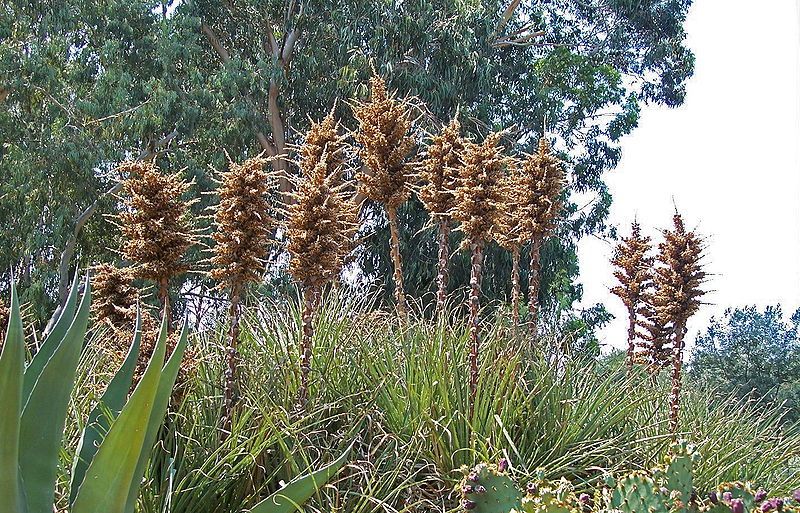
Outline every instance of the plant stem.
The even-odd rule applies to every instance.
[[[521,292],[520,287],[520,272],[519,268],[520,260],[520,250],[519,246],[514,246],[512,250],[512,273],[511,277],[512,283],[512,320],[515,339],[518,334],[520,321],[519,312],[519,308]]]
[[[313,349],[313,337],[314,333],[313,318],[315,308],[317,293],[316,287],[310,286],[306,286],[303,291],[303,298],[304,306],[302,316],[302,338],[300,352],[301,383],[300,388],[299,399],[301,404],[305,405],[309,396],[309,382],[311,367],[311,361]]]
[[[535,338],[538,328],[539,302],[540,272],[541,262],[540,255],[542,244],[542,239],[541,235],[535,235],[533,239],[530,252],[529,289],[529,317],[531,336]]]
[[[222,428],[223,434],[230,433],[232,425],[232,417],[233,409],[239,397],[237,386],[237,369],[238,351],[237,351],[241,310],[240,306],[241,294],[241,288],[235,285],[231,290],[230,299],[229,315],[230,323],[226,354],[227,368],[225,372],[224,401],[224,406],[222,424]]]
[[[471,255],[471,268],[469,306],[470,312],[470,318],[469,322],[470,332],[470,351],[469,355],[470,377],[470,418],[473,417],[478,381],[479,367],[479,301],[482,267],[483,241],[470,243]]]
[[[441,318],[444,313],[447,295],[448,272],[449,252],[449,236],[450,232],[449,221],[445,216],[440,216],[438,220],[438,271],[437,282],[438,286],[436,311],[437,317]]]
[[[682,364],[683,348],[685,332],[685,321],[680,321],[675,323],[674,356],[672,378],[672,385],[669,404],[670,410],[669,414],[670,432],[675,436],[678,429],[678,420],[680,404],[680,396],[682,381]]]
[[[391,254],[393,265],[393,273],[395,288],[395,297],[397,306],[398,314],[402,322],[407,322],[407,313],[406,300],[404,290],[401,255],[400,253],[399,232],[396,208],[387,206],[387,213],[389,222]]]
[[[629,375],[632,373],[635,348],[635,338],[636,316],[636,311],[633,307],[629,307],[628,310],[629,320],[628,333],[628,345],[626,359],[627,372]]]
[[[159,291],[159,299],[162,309],[162,316],[166,318],[167,328],[168,333],[171,329],[171,311],[169,299],[168,278],[166,277],[160,278],[158,283]]]

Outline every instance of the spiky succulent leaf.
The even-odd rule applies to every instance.
[[[497,465],[492,465],[483,463],[476,466],[461,482],[461,488],[464,508],[475,513],[508,513],[520,510],[522,505],[522,494],[518,489],[514,482],[507,472],[500,470]]]

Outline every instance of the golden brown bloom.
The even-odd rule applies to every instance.
[[[448,125],[443,128],[440,134],[431,137],[430,143],[426,148],[419,165],[418,178],[422,185],[419,194],[420,199],[428,211],[432,214],[449,218],[452,210],[455,206],[455,190],[457,186],[460,164],[460,158],[465,146],[465,142],[460,133],[461,127],[458,119],[453,119]]]
[[[348,146],[346,142],[346,135],[340,135],[340,124],[334,117],[332,109],[321,121],[312,121],[311,126],[306,135],[305,142],[298,148],[299,158],[299,168],[307,170],[314,169],[324,156],[326,168],[331,172],[338,173],[344,173],[346,169],[345,165],[348,158]],[[336,176],[334,180],[341,180],[342,176]]]
[[[269,174],[265,169],[268,163],[266,159],[257,157],[246,160],[241,164],[230,162],[228,171],[223,174],[219,193],[220,201],[215,210],[216,231],[212,236],[216,244],[213,249],[214,254],[210,260],[212,267],[210,273],[211,277],[218,282],[218,287],[239,290],[246,283],[260,281],[264,263],[269,251],[270,233],[274,225],[269,199],[271,182]]]
[[[119,268],[112,264],[103,263],[96,266],[92,281],[93,298],[92,309],[99,322],[103,323],[117,330],[122,329],[129,332],[133,329],[136,318],[136,306],[138,299],[138,292],[133,285],[133,276],[130,268]]]
[[[189,204],[181,198],[190,186],[177,175],[162,174],[152,161],[124,162],[120,167],[123,172],[129,172],[129,178],[124,182],[125,210],[119,214],[119,222],[123,238],[122,254],[127,259],[135,263],[134,272],[136,276],[156,282],[163,288],[170,278],[186,271],[188,266],[184,259],[186,251],[193,241],[189,219]]]
[[[650,255],[651,247],[651,241],[650,237],[642,235],[640,225],[634,221],[631,228],[631,233],[629,237],[624,237],[616,247],[611,262],[616,268],[614,275],[620,284],[612,288],[611,292],[620,298],[627,309],[629,320],[627,362],[629,368],[637,359],[635,354],[637,346],[636,341],[637,332],[636,327],[642,324],[638,318],[645,305],[645,294],[648,288],[652,286],[652,267],[655,259]]]
[[[387,91],[385,82],[380,76],[373,76],[370,80],[370,99],[365,102],[356,102],[353,111],[359,125],[354,137],[360,146],[359,153],[365,167],[357,176],[360,192],[369,199],[383,204],[390,208],[396,208],[406,201],[410,195],[411,167],[407,161],[408,157],[415,145],[414,139],[409,134],[412,124],[411,114],[406,102],[397,99],[396,95]]]

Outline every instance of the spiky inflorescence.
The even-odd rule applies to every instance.
[[[133,285],[133,275],[130,268],[120,268],[108,263],[103,263],[96,266],[92,280],[93,299],[92,309],[99,321],[117,330],[132,331],[136,318],[136,306],[138,299],[138,291]]]
[[[543,136],[539,141],[537,152],[523,162],[518,192],[520,196],[520,219],[518,224],[521,237],[531,241],[529,287],[529,308],[532,332],[536,332],[538,320],[538,302],[540,279],[539,275],[541,266],[540,257],[541,247],[545,239],[555,229],[558,216],[563,206],[560,199],[566,184],[566,180],[563,164],[552,152],[548,140]]]
[[[157,282],[160,299],[164,302],[169,279],[187,270],[188,266],[185,260],[185,253],[192,243],[193,236],[190,225],[189,212],[190,203],[181,199],[190,186],[176,174],[162,174],[153,162],[146,161],[124,162],[120,167],[121,171],[129,173],[129,178],[124,182],[125,208],[119,215],[119,223],[123,238],[122,253],[125,258],[135,263],[134,272],[136,276]]]
[[[362,169],[358,174],[359,190],[365,197],[391,208],[397,208],[410,196],[411,167],[407,160],[415,145],[413,137],[409,135],[412,125],[411,113],[407,103],[399,99],[387,90],[385,82],[380,76],[373,76],[370,80],[370,97],[368,101],[355,103],[353,110],[359,127],[355,134],[355,140],[360,146],[358,151],[366,169]]]
[[[312,121],[303,144],[297,148],[299,156],[299,165],[302,170],[313,170],[324,157],[329,172],[336,173],[340,175],[346,171],[345,165],[348,159],[346,135],[340,135],[340,124],[334,117],[332,109],[321,121]],[[334,176],[333,180],[340,180],[343,176]]]
[[[288,250],[291,256],[289,271],[296,280],[302,284],[304,305],[302,317],[303,333],[300,358],[301,372],[300,400],[304,402],[307,397],[312,353],[313,325],[313,314],[323,286],[341,272],[345,258],[352,248],[353,240],[357,230],[358,208],[348,190],[348,184],[343,181],[346,158],[343,147],[336,145],[341,141],[337,138],[330,138],[328,143],[334,154],[329,156],[327,144],[321,153],[300,150],[301,156],[299,164],[302,175],[294,195],[295,201],[287,210],[287,223]],[[312,138],[312,144],[318,140]]]
[[[673,218],[673,230],[664,230],[664,241],[659,244],[658,260],[660,265],[656,268],[654,277],[655,291],[652,305],[657,316],[671,321],[674,340],[674,346],[672,380],[672,391],[670,397],[670,424],[673,434],[677,430],[684,339],[687,321],[699,308],[701,304],[700,297],[706,293],[700,288],[706,276],[701,264],[704,248],[704,241],[693,232],[687,232],[681,216],[676,212]]]
[[[470,417],[473,409],[477,389],[478,375],[479,331],[479,298],[484,245],[496,234],[504,206],[503,181],[508,160],[499,144],[502,133],[496,132],[488,135],[481,144],[467,143],[463,152],[458,184],[455,193],[456,205],[453,211],[453,218],[460,222],[459,230],[465,234],[463,247],[468,248],[471,254],[471,267],[469,304],[470,348],[469,355],[470,377]]]
[[[421,184],[419,196],[425,207],[432,215],[437,226],[438,259],[437,292],[437,312],[441,315],[445,306],[447,290],[451,212],[455,205],[455,190],[457,186],[461,155],[464,149],[465,142],[460,133],[460,123],[454,118],[439,134],[432,137],[420,161],[418,179]]]
[[[512,323],[516,335],[519,325],[519,305],[521,296],[520,283],[520,256],[523,245],[530,240],[530,234],[524,235],[521,229],[524,221],[521,217],[521,202],[522,196],[518,192],[524,185],[524,178],[521,171],[521,162],[517,159],[509,159],[508,164],[509,171],[505,177],[503,186],[505,199],[504,208],[498,222],[499,228],[497,232],[496,239],[499,245],[510,252],[512,257]]]
[[[616,268],[614,275],[620,284],[612,288],[611,292],[621,299],[627,310],[629,319],[628,336],[627,364],[629,369],[637,358],[636,351],[636,342],[637,328],[641,323],[638,318],[645,301],[644,294],[651,285],[654,257],[649,254],[652,248],[650,237],[642,235],[640,225],[636,222],[632,222],[630,237],[623,237],[621,241],[616,247],[611,262]]]
[[[274,226],[269,198],[271,181],[268,173],[265,169],[268,163],[266,159],[258,157],[246,160],[241,164],[231,162],[228,171],[223,174],[220,188],[218,192],[220,201],[215,210],[215,220],[216,230],[212,236],[215,244],[210,262],[212,264],[210,276],[218,282],[218,287],[236,291],[246,283],[259,281],[269,252],[270,233]]]

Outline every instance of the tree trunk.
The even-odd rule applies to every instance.
[[[448,274],[449,252],[449,238],[450,232],[449,221],[445,216],[440,216],[438,220],[438,269],[437,282],[438,286],[436,311],[437,317],[441,319],[444,314],[445,310],[447,295]]]
[[[512,273],[511,277],[512,283],[512,320],[514,336],[517,337],[519,330],[520,320],[519,311],[521,291],[520,286],[520,272],[519,268],[520,260],[520,248],[516,245],[512,250]]]
[[[680,395],[682,383],[682,364],[683,348],[685,332],[685,321],[676,323],[675,327],[674,352],[672,379],[672,385],[669,403],[669,419],[670,431],[674,437],[677,434],[680,403]]]
[[[230,325],[226,350],[226,358],[227,368],[225,372],[225,380],[223,396],[224,400],[224,406],[222,422],[222,430],[225,437],[231,433],[233,409],[239,398],[237,382],[238,382],[238,339],[240,330],[241,302],[241,288],[236,286],[231,289],[230,295],[229,318]]]
[[[309,384],[311,368],[311,361],[313,350],[313,341],[314,331],[313,320],[317,294],[316,288],[312,286],[305,286],[303,292],[303,300],[304,304],[302,316],[302,337],[300,349],[300,361],[301,379],[299,395],[299,401],[303,406],[307,403],[309,396]]]
[[[531,337],[537,336],[538,327],[539,305],[540,270],[541,264],[540,257],[540,253],[542,245],[542,236],[536,235],[533,239],[530,251],[529,290],[529,318]]]
[[[402,267],[402,263],[400,251],[399,232],[396,208],[387,206],[387,211],[391,238],[390,242],[391,256],[393,264],[393,273],[395,288],[395,297],[398,314],[402,322],[406,322],[408,317],[404,289]]]
[[[469,320],[470,336],[469,369],[470,367],[470,420],[473,416],[477,390],[479,369],[479,311],[480,307],[479,302],[481,282],[483,251],[483,241],[480,242],[474,242],[470,244],[471,256],[471,268],[470,287],[469,306],[470,316]]]

